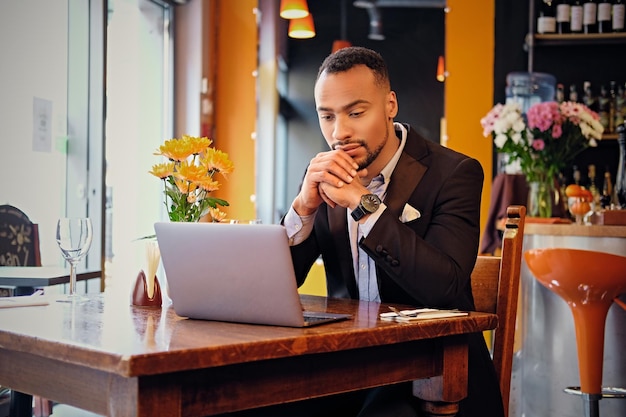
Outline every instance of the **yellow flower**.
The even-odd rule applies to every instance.
[[[158,151],[153,154],[158,155],[162,155],[170,160],[177,161],[183,161],[193,154],[194,149],[189,141],[174,139],[168,140],[163,144],[159,147]]]
[[[218,181],[213,180],[209,177],[197,182],[197,185],[202,189],[208,192],[214,191],[218,190],[220,185]]]
[[[186,180],[176,179],[174,182],[179,192],[185,195],[192,193],[197,189],[197,185],[194,183],[190,182]]]
[[[161,179],[165,179],[174,173],[174,168],[175,164],[172,162],[165,163],[153,165],[152,170],[148,172]]]
[[[182,141],[187,141],[191,152],[191,154],[199,154],[207,150],[213,141],[205,137],[194,137],[183,134]]]
[[[229,159],[227,154],[214,148],[209,148],[202,157],[201,162],[210,171],[215,171],[219,172],[224,175],[231,173],[233,171],[234,167],[233,163]]]
[[[174,175],[176,178],[193,182],[203,181],[208,174],[206,169],[202,166],[198,166],[191,164],[186,161],[182,161],[179,165]]]
[[[209,210],[209,214],[214,222],[219,222],[226,218],[226,213],[222,211],[217,208],[210,207]]]

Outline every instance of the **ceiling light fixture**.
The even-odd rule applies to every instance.
[[[437,81],[442,82],[444,82],[448,75],[447,71],[445,69],[445,62],[444,58],[441,54],[438,58],[436,77]]]
[[[334,41],[332,47],[332,53],[344,48],[352,46],[351,42],[347,40],[347,21],[346,4],[346,0],[341,0],[340,29],[340,39]]]
[[[311,38],[315,36],[315,31],[313,19],[311,14],[308,14],[306,17],[295,19],[290,20],[288,33],[290,38],[302,39],[306,39]]]
[[[287,19],[296,19],[303,18],[309,15],[309,11],[308,7],[307,0],[281,0],[280,13],[280,17]]]
[[[359,0],[352,3],[357,7],[365,8],[369,16],[370,22],[370,31],[367,38],[374,40],[385,40],[385,36],[383,32],[382,16],[377,3],[375,0]]]

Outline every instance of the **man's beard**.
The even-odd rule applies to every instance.
[[[387,129],[385,132],[385,136],[383,140],[376,149],[372,150],[369,148],[368,144],[363,141],[356,141],[362,145],[366,151],[366,155],[364,159],[360,161],[356,161],[358,165],[358,169],[361,170],[370,166],[374,161],[379,156],[388,140],[389,136],[389,132]]]

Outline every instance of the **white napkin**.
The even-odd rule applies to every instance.
[[[404,207],[403,211],[399,219],[402,223],[406,223],[417,219],[421,217],[421,213],[416,209],[407,203]]]
[[[39,296],[14,296],[10,297],[0,297],[0,308],[22,307],[31,306],[41,306],[48,305],[49,301],[47,297]]]
[[[159,264],[160,258],[160,252],[157,241],[148,241],[145,246],[146,248],[146,253],[147,267],[145,273],[146,277],[147,289],[147,294],[149,298],[153,298],[155,290],[155,277],[157,269]]]

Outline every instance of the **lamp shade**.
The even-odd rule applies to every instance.
[[[311,38],[315,36],[315,30],[312,15],[310,14],[305,17],[297,19],[291,19],[289,26],[289,37],[299,39],[306,39]]]
[[[307,0],[281,0],[280,13],[280,17],[287,19],[294,19],[303,18],[309,15],[309,11],[308,7]]]
[[[352,46],[351,42],[347,40],[335,40],[333,43],[331,52],[334,53],[341,49]]]
[[[445,69],[445,63],[444,58],[443,56],[439,56],[438,60],[436,76],[437,81],[442,82],[446,81],[445,80],[447,75]]]

